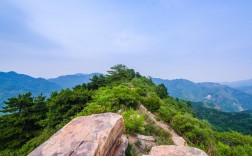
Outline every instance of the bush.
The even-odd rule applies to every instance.
[[[79,113],[74,117],[79,116],[85,116],[93,114],[97,114],[105,112],[108,112],[105,110],[109,109],[110,111],[110,108],[103,106],[105,105],[100,105],[94,102],[90,103]]]
[[[142,102],[145,107],[150,111],[152,112],[156,112],[160,107],[161,106],[161,102],[159,98],[156,94],[152,94],[148,97],[144,98],[142,98]]]
[[[127,148],[125,152],[125,156],[137,156],[137,155],[134,151],[131,144],[129,143]]]
[[[137,101],[137,94],[128,87],[129,86],[125,86],[119,85],[121,86],[111,87],[113,88],[107,87],[101,88],[97,91],[96,92],[94,97],[93,95],[93,101],[98,105],[102,105],[100,106],[106,107],[106,112],[114,112],[118,111],[118,110],[126,107],[127,108],[136,108],[138,104]]]
[[[248,147],[240,146],[235,146],[237,147],[233,147],[232,150],[232,154],[230,155],[235,156],[251,156],[252,152],[251,147],[247,146]]]
[[[212,130],[210,125],[205,121],[203,121],[193,118],[191,115],[187,114],[183,115],[179,114],[177,114],[174,118],[172,122],[172,126],[175,130],[177,132],[181,135],[186,137],[190,144],[196,145],[198,147],[206,151],[212,150],[210,151],[215,151],[215,142],[216,138],[215,138],[213,130]]]
[[[218,143],[217,147],[218,145],[217,149],[221,155],[225,155],[226,156],[230,155],[231,151],[230,147],[228,145],[221,143],[223,142],[218,142]]]
[[[158,96],[162,99],[163,99],[168,97],[168,93],[167,89],[164,84],[159,84],[161,85],[156,86],[156,91],[155,91]]]
[[[136,146],[139,147],[141,146],[141,144],[140,140],[137,140],[135,143]]]
[[[126,133],[133,134],[137,133],[141,133],[143,131],[144,127],[143,128],[144,124],[144,116],[142,115],[138,115],[138,113],[131,108],[129,110],[124,112],[123,115],[124,120],[125,128]]]
[[[176,110],[171,107],[171,108],[167,106],[162,106],[158,109],[157,113],[158,111],[158,119],[162,120],[169,123],[171,122],[176,113]]]

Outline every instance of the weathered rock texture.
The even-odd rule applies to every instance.
[[[167,146],[156,146],[152,148],[149,155],[144,155],[147,156],[207,156],[207,154],[203,151],[196,148],[183,146],[169,145]]]
[[[99,114],[88,116],[79,117],[74,119],[66,125],[48,140],[33,151],[28,156],[71,156],[124,156],[128,143],[127,138],[123,137],[122,136],[124,125],[122,116],[112,113],[105,113],[103,114]]]
[[[128,141],[127,137],[123,135],[121,138],[121,141],[117,149],[113,155],[114,156],[125,156],[125,153],[128,146]]]
[[[137,138],[140,142],[141,143],[140,146],[141,149],[150,148],[151,148],[156,145],[155,140],[153,136],[146,136],[138,134],[137,133]]]

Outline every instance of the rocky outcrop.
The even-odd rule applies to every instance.
[[[138,134],[137,133],[137,138],[140,143],[140,145],[139,145],[142,150],[143,148],[143,150],[147,148],[151,149],[152,147],[156,145],[155,140],[153,136],[146,136]]]
[[[174,145],[181,146],[188,146],[186,142],[183,137],[177,136],[179,135],[175,136],[177,135],[172,135],[172,137],[171,137],[174,144]]]
[[[124,156],[128,143],[127,138],[122,136],[124,125],[122,116],[114,113],[105,113],[103,114],[99,114],[88,116],[79,117],[74,119],[66,125],[55,134],[52,137],[29,154],[29,156],[55,156],[59,155],[64,156],[110,156]]]
[[[181,146],[171,145],[167,145],[169,146],[154,146],[151,150],[149,155],[142,155],[145,156],[207,156],[207,154],[203,151],[199,149],[191,147]]]
[[[125,153],[128,146],[128,141],[127,137],[123,135],[121,139],[121,141],[119,145],[113,155],[114,156],[125,156]]]

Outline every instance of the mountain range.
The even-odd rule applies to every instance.
[[[237,112],[245,110],[249,110],[252,109],[252,96],[249,94],[239,90],[221,84],[209,82],[201,83],[195,83],[191,81],[183,79],[167,80],[160,79],[154,78],[153,80],[156,84],[160,84],[163,83],[168,89],[169,94],[174,97],[177,98],[194,102],[202,102],[204,103],[206,107],[212,108],[225,112]]]
[[[100,73],[83,74],[79,74],[81,73],[77,74],[71,75],[60,76],[56,78],[52,78],[47,80],[58,85],[65,89],[66,88],[71,88],[75,86],[80,84],[89,82],[91,78],[95,75],[100,75]]]
[[[220,83],[226,85],[230,87],[234,88],[247,93],[251,95],[252,95],[252,79],[248,79],[250,80],[245,80],[232,82],[228,82]]]
[[[39,95],[39,94],[43,93],[43,95],[48,96],[54,91],[58,91],[62,89],[69,88],[71,88],[79,84],[86,83],[90,81],[89,79],[98,74],[99,73],[85,74],[80,74],[61,76],[56,78],[48,79],[49,80],[42,78],[34,78],[30,76],[22,74],[18,74],[18,73],[11,71],[13,72],[0,72],[0,109],[3,107],[4,103],[7,99],[11,97],[15,97],[19,94],[23,94],[29,92],[30,92],[35,96]]]
[[[3,101],[4,101],[11,97],[17,96],[18,94],[22,94],[28,92],[32,92],[33,95],[36,96],[41,93],[42,93],[47,96],[51,94],[51,92],[56,91],[61,89],[62,87],[45,79],[41,78],[34,78],[27,75],[15,73],[16,72],[10,72],[4,73],[6,72],[0,72],[0,107],[1,109],[3,105]]]
[[[157,84],[163,83],[168,89],[169,94],[175,98],[177,98],[194,102],[204,102],[204,105],[209,108],[212,108],[226,112],[238,112],[244,110],[248,110],[252,109],[252,95],[238,89],[232,88],[222,84],[208,82],[206,83],[195,83],[191,81],[183,79],[167,80],[162,79],[158,78],[153,78],[153,82]],[[89,82],[91,78],[95,75],[99,75],[101,73],[81,74],[67,75],[49,79],[38,78],[34,78],[27,75],[15,73],[16,72],[0,72],[0,110],[3,105],[3,101],[5,101],[9,98],[28,92],[32,92],[34,96],[36,96],[41,93],[47,96],[51,94],[54,91],[58,91],[67,88],[71,88],[79,84],[85,83]]]

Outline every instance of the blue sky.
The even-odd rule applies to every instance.
[[[207,1],[197,0],[101,0],[36,0],[0,0],[0,71],[15,71],[37,77],[49,78],[67,74],[99,72],[105,73],[110,67],[116,64],[124,64],[147,76],[158,77],[167,79],[184,78],[198,82],[207,81],[213,81],[218,82],[239,80],[252,78],[252,0],[224,0],[220,1],[216,0]]]

